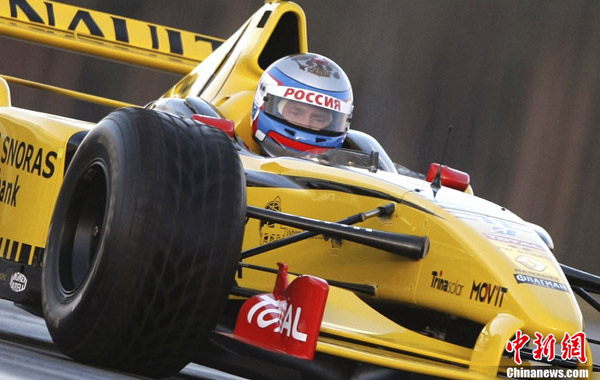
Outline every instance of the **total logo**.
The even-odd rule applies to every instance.
[[[234,332],[234,337],[247,343],[277,352],[284,352],[289,355],[303,359],[312,360],[314,356],[329,289],[329,285],[325,280],[311,276],[300,276],[288,284],[287,275],[287,266],[283,263],[278,263],[279,268],[273,292],[251,296],[240,308]]]
[[[464,285],[460,284],[458,281],[452,282],[442,278],[443,274],[442,270],[438,271],[432,271],[432,279],[430,287],[441,291],[459,296],[461,295],[464,287]]]
[[[299,307],[294,308],[293,304],[288,304],[286,300],[277,300],[265,295],[262,300],[251,307],[247,315],[247,322],[251,325],[256,314],[256,322],[259,328],[264,329],[274,325],[275,327],[274,332],[282,334],[302,342],[306,342],[307,338],[307,334],[298,330],[300,322],[303,308]]]

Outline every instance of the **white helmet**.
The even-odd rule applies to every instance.
[[[353,98],[351,84],[343,70],[335,63],[329,59],[317,54],[308,53],[285,57],[273,63],[266,69],[259,82],[253,105],[253,135],[265,153],[274,156],[285,154],[293,154],[301,151],[324,150],[341,147],[349,128],[353,107]]]

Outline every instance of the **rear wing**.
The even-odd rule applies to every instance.
[[[212,53],[224,41],[221,39],[132,19],[122,17],[56,2],[39,0],[2,0],[0,4],[0,34],[19,39],[131,64],[179,74],[186,74]]]
[[[254,91],[257,82],[264,69],[275,60],[288,54],[307,52],[306,19],[300,7],[290,2],[274,0],[268,1],[226,41],[209,36],[50,1],[38,0],[0,0],[0,35],[111,60],[155,69],[165,72],[187,75],[162,96],[184,98],[188,96],[199,96],[217,107],[224,116],[238,124],[247,124],[250,95],[246,94]],[[68,90],[4,75],[0,75],[5,81],[112,107],[132,106],[127,103]]]

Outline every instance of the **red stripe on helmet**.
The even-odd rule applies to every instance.
[[[270,77],[275,81],[276,81],[279,86],[283,85],[283,82],[281,81],[273,75],[271,73],[267,73],[269,76]]]
[[[271,138],[282,145],[286,146],[299,151],[306,151],[310,150],[317,154],[325,152],[332,148],[326,148],[300,142],[286,137],[279,134],[274,131],[269,131],[267,136]]]

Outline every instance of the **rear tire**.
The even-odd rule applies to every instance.
[[[122,109],[111,114],[88,134],[77,151],[68,169],[56,205],[48,238],[42,281],[42,297],[44,316],[54,343],[64,353],[83,362],[155,377],[170,376],[183,368],[198,352],[220,315],[233,282],[242,242],[246,199],[243,170],[237,153],[228,137],[219,130],[166,114],[143,109]]]

